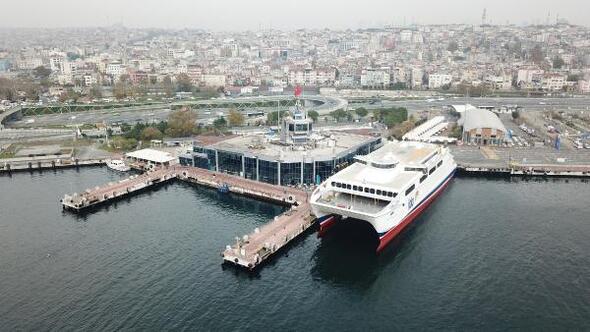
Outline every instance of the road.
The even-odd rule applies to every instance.
[[[579,98],[472,98],[458,97],[441,100],[411,100],[393,101],[385,100],[373,104],[369,103],[357,103],[348,105],[343,99],[318,96],[310,96],[306,98],[322,100],[324,104],[308,108],[324,115],[334,110],[342,107],[355,108],[364,107],[368,109],[375,109],[385,107],[406,107],[410,112],[425,111],[451,105],[471,104],[475,106],[492,106],[499,107],[505,105],[517,105],[524,108],[524,112],[552,110],[590,110],[590,97]],[[159,122],[167,119],[171,112],[170,105],[164,104],[157,107],[137,107],[120,110],[104,110],[34,116],[28,116],[19,121],[11,122],[10,125],[16,127],[40,127],[77,124],[116,123]],[[211,108],[198,110],[198,121],[205,123],[210,122],[221,115],[227,115],[228,109]],[[222,99],[215,102],[225,102],[246,103],[255,100],[266,100],[262,98],[252,99],[240,98],[234,99]],[[255,107],[251,108],[244,108],[242,112],[261,111],[268,114],[276,109]],[[274,100],[278,97],[267,97]]]
[[[171,105],[200,104],[208,106],[197,111],[199,121],[204,123],[211,122],[220,116],[227,115],[229,110],[225,108],[220,108],[216,105],[231,103],[240,106],[240,110],[244,113],[253,112],[269,112],[276,111],[276,107],[247,107],[243,106],[259,101],[272,102],[283,100],[292,100],[292,96],[267,96],[269,97],[232,98],[201,101],[189,101],[170,104],[128,107],[119,109],[110,109],[69,113],[48,114],[35,116],[27,116],[18,121],[9,122],[11,127],[24,127],[33,128],[64,125],[107,123],[117,123],[158,122],[166,120],[171,112]],[[347,107],[347,102],[343,99],[333,97],[317,96],[303,96],[304,100],[313,101],[315,105],[309,106],[307,110],[314,110],[321,114],[327,114],[337,109]]]

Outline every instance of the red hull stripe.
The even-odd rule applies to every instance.
[[[387,245],[391,241],[424,210],[433,202],[435,198],[439,196],[442,191],[447,187],[454,175],[454,170],[443,183],[436,189],[426,198],[407,216],[403,219],[401,223],[396,226],[385,233],[384,235],[380,236],[380,242],[376,252],[380,253]]]
[[[322,221],[321,220],[318,233],[318,237],[323,237],[329,228],[331,228],[335,223],[337,218],[334,216],[329,216],[329,217]]]

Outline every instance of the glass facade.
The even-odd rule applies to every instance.
[[[212,170],[216,170],[216,159],[219,163],[219,172],[242,176],[248,179],[256,180],[272,184],[279,184],[279,163],[276,161],[270,161],[258,159],[258,179],[257,176],[257,158],[253,157],[245,157],[242,164],[242,154],[240,153],[218,150],[216,155],[216,150],[212,149],[195,146],[192,150],[195,152],[192,160],[184,155],[178,158],[181,165],[192,166]],[[355,155],[365,155],[375,150],[381,143],[381,139],[377,139],[361,146],[347,154],[328,160],[302,163],[300,162],[286,162],[280,164],[280,184],[288,186],[300,185],[303,172],[303,184],[315,184],[318,179],[321,183],[338,171],[353,163]]]
[[[218,151],[218,163],[219,161],[218,171],[221,172],[237,175],[242,175],[242,155],[236,153],[224,151]]]
[[[317,180],[319,176],[319,182],[323,182],[324,181],[332,175],[333,175],[334,169],[334,163],[333,159],[328,161],[318,161],[314,164],[316,164],[316,178]]]
[[[256,180],[256,158],[245,157],[244,164],[245,168],[244,177],[248,179],[255,180]]]
[[[301,183],[301,162],[294,163],[281,163],[281,185],[289,186],[293,186],[297,185]]]
[[[313,163],[304,163],[303,179],[305,184],[312,184],[314,183],[313,170]]]
[[[278,169],[277,162],[273,162],[264,160],[259,160],[259,181],[268,183],[273,184],[278,184]]]

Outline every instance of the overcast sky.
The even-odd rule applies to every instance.
[[[376,27],[388,24],[418,23],[422,24],[441,23],[462,23],[477,24],[481,22],[483,9],[487,8],[488,22],[495,24],[513,23],[518,24],[545,23],[549,12],[554,23],[557,15],[577,24],[590,25],[590,0],[498,0],[494,1],[480,0],[343,0],[208,0],[1,0],[0,27],[73,27],[102,26],[120,23],[129,27],[190,28],[200,28],[214,30],[253,30],[270,27],[288,30],[299,28],[345,28]]]

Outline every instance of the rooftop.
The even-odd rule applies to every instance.
[[[370,136],[355,134],[344,132],[332,132],[320,134],[312,134],[312,141],[315,141],[315,146],[301,146],[283,145],[269,141],[269,137],[262,135],[238,136],[206,146],[206,147],[243,154],[247,156],[256,156],[260,159],[273,161],[278,160],[287,162],[292,161],[300,161],[304,158],[308,160],[320,161],[324,160],[331,160],[336,156],[344,155],[348,154],[351,150],[356,149],[376,138]]]
[[[151,149],[143,149],[132,152],[124,154],[128,158],[133,158],[141,160],[148,161],[156,163],[161,163],[170,162],[176,159],[169,153],[157,150]]]
[[[459,122],[463,127],[465,131],[469,131],[473,129],[484,128],[489,128],[505,132],[507,131],[505,127],[497,115],[492,112],[488,110],[473,108],[475,109],[468,109],[463,113]]]

